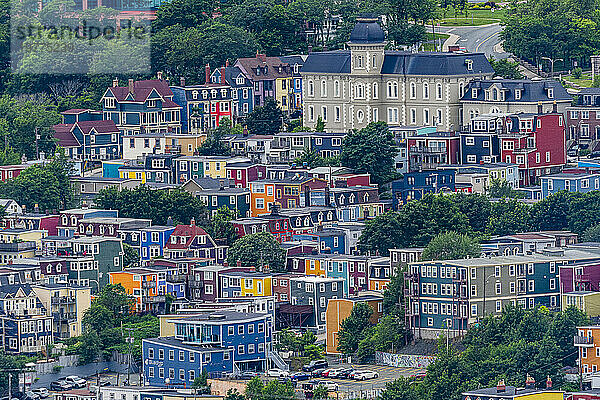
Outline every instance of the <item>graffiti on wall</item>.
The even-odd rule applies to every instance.
[[[377,364],[385,365],[390,366],[401,368],[419,368],[424,369],[435,361],[437,357],[433,356],[413,355],[395,354],[376,351],[375,358]]]

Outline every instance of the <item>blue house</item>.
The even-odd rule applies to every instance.
[[[152,258],[160,257],[164,257],[163,248],[168,242],[169,237],[176,228],[173,226],[161,226],[157,225],[142,229],[141,232],[141,239],[140,244],[142,261],[146,261]]]
[[[340,229],[332,228],[325,228],[316,232],[299,234],[293,235],[293,239],[299,241],[303,240],[314,241],[318,243],[320,253],[325,254],[346,254],[346,246],[345,248],[346,240],[345,231]]]
[[[540,177],[542,197],[544,199],[551,195],[562,191],[582,193],[585,193],[596,190],[600,190],[600,174],[594,174],[587,172],[573,172],[569,173],[562,173]]]
[[[238,122],[252,112],[254,107],[253,88],[252,82],[244,75],[240,68],[229,66],[227,62],[225,67],[215,69],[210,78],[213,84],[220,83],[226,84],[230,86],[232,90],[233,115],[234,123]]]
[[[428,170],[419,172],[410,172],[403,175],[400,179],[393,181],[391,186],[393,202],[393,208],[397,209],[411,200],[417,200],[422,198],[429,193],[455,192],[455,178],[456,172],[453,170]]]
[[[285,56],[279,57],[282,62],[289,64],[292,73],[293,83],[291,89],[293,96],[293,104],[290,104],[290,114],[290,118],[298,118],[302,116],[302,110],[303,100],[302,96],[303,82],[301,74],[300,76],[300,71],[307,57],[308,56],[296,55]]]
[[[155,386],[165,386],[165,379],[169,378],[168,384],[174,386],[190,385],[196,377],[205,371],[211,376],[216,377],[239,370],[264,370],[271,346],[272,328],[271,314],[245,313],[224,310],[219,312],[205,312],[168,321],[175,325],[175,336],[152,339],[143,339],[142,350],[144,370],[144,381]]]
[[[473,118],[470,123],[467,130],[460,133],[460,151],[462,164],[483,164],[495,163],[501,160],[499,135],[503,129],[503,117],[496,115],[482,115]]]

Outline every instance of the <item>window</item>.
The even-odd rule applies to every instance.
[[[322,80],[321,83],[321,97],[327,97],[327,84],[325,80]]]
[[[467,163],[476,163],[476,155],[467,155],[466,159],[467,161]]]
[[[322,106],[321,114],[323,122],[326,122],[327,120],[327,108],[326,106]]]
[[[429,86],[427,82],[424,82],[423,85],[423,99],[429,99]]]
[[[239,325],[238,328],[238,335],[243,335],[244,333],[244,325]]]
[[[339,106],[335,106],[334,109],[334,121],[336,122],[340,122],[341,120],[341,109]]]
[[[398,83],[396,82],[388,82],[387,85],[387,97],[390,98],[394,98],[394,99],[398,98]]]
[[[388,113],[388,123],[398,123],[398,108],[389,108],[387,109]]]
[[[308,91],[308,96],[314,96],[314,82],[311,80],[309,80],[308,82],[308,86],[307,93]]]
[[[374,82],[372,85],[372,98],[374,99],[378,99],[378,86],[377,82]]]
[[[337,81],[334,81],[334,97],[340,97],[340,84],[339,80],[335,80]]]
[[[244,345],[238,345],[238,354],[244,354],[245,352],[245,350]]]
[[[475,145],[475,139],[476,138],[469,136],[465,138],[465,145]]]
[[[169,350],[169,360],[174,360],[174,350]]]
[[[416,84],[413,82],[411,82],[410,85],[410,98],[412,99],[416,99]]]

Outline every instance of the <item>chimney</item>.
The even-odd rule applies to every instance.
[[[557,113],[557,103],[555,99],[553,102],[552,112],[554,113]]]
[[[113,80],[112,85],[113,87],[117,87],[119,83],[118,77],[117,79],[116,76]]]
[[[506,390],[506,388],[504,380],[499,380],[497,384],[496,390],[497,388],[497,393],[504,393]]]
[[[39,208],[39,204],[37,203],[35,203],[34,208],[34,213],[39,213],[40,209]]]
[[[312,53],[312,48],[313,50],[312,45],[308,45],[308,52],[309,54]]]
[[[185,87],[185,77],[180,77],[180,85],[181,87]]]
[[[229,67],[229,61],[227,58],[225,62],[225,67]]]
[[[173,219],[170,215],[167,220],[167,226],[173,226]]]
[[[242,133],[244,137],[247,137],[248,135],[248,131],[247,126],[244,126],[243,129]]]
[[[210,83],[210,65],[208,64],[206,64],[205,69],[205,82],[206,84]]]
[[[548,390],[552,389],[552,381],[549,375],[547,377],[546,385],[546,389]]]
[[[133,93],[134,91],[134,81],[133,79],[129,79],[128,82],[128,89],[129,93]]]
[[[542,102],[540,100],[538,103],[537,112],[538,114],[542,114],[543,110],[542,106]]]
[[[158,80],[162,80],[162,71],[158,71],[157,74],[157,78]]]
[[[220,72],[220,82],[221,84],[225,84],[225,77],[224,79],[225,73],[225,67],[221,67]]]
[[[222,179],[220,180],[219,181],[219,186],[220,184],[219,190],[222,190],[220,191],[224,190],[225,186],[224,180]]]
[[[195,226],[195,219],[193,216],[190,221],[190,226]]]
[[[531,375],[527,374],[527,376],[525,386],[526,389],[534,389],[535,387],[535,380]]]
[[[241,265],[241,260],[238,259],[236,263],[236,266],[239,268],[241,268],[242,264]]]

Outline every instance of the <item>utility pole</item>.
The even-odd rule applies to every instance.
[[[553,59],[549,57],[546,57],[542,56],[541,59],[547,60],[550,62],[551,66],[551,78],[553,78],[554,74],[554,63],[557,61],[565,61],[561,58]]]
[[[38,133],[39,129],[38,127],[35,127],[35,137],[36,155],[36,159],[39,160],[39,147],[38,140],[41,139],[41,135]]]

